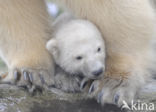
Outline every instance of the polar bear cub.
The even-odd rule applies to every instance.
[[[50,52],[52,54],[56,64],[56,68],[55,81],[56,82],[55,86],[65,91],[72,92],[78,91],[83,87],[85,83],[81,84],[82,79],[96,79],[102,77],[104,73],[105,67],[105,47],[104,42],[102,36],[100,32],[94,24],[86,20],[78,19],[73,18],[70,14],[64,14],[59,17],[56,20],[53,25],[55,30],[53,34],[53,39],[49,40],[46,47]]]

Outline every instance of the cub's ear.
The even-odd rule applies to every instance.
[[[46,47],[51,54],[52,54],[54,58],[58,56],[58,47],[57,40],[56,39],[52,39],[48,41],[46,45]]]

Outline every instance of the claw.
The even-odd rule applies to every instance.
[[[118,104],[119,99],[120,95],[119,94],[115,94],[114,99],[114,103],[117,104]]]
[[[93,83],[90,88],[88,93],[91,94],[94,90],[95,88]]]
[[[29,91],[32,92],[36,90],[37,88],[38,90],[36,91],[41,91],[40,88],[44,88],[44,89],[51,84],[51,79],[46,78],[49,76],[49,72],[46,71],[48,70],[42,70],[27,68],[13,68],[8,72],[7,76],[10,75],[11,75],[11,76],[5,79],[4,78],[4,82],[2,78],[4,77],[5,78],[4,75],[0,76],[0,81],[1,81],[0,83],[4,83],[16,85],[21,88],[23,88],[27,90],[31,90]],[[44,73],[44,75],[39,73],[42,72]],[[47,77],[42,77],[46,75],[47,75]],[[39,87],[36,87],[37,86]]]
[[[80,86],[80,89],[83,90],[87,84],[88,83],[86,80],[84,82],[83,80]]]
[[[45,84],[45,81],[42,75],[40,73],[39,76],[42,84]]]
[[[98,95],[97,102],[100,103],[101,103],[104,92],[105,91],[100,92]]]
[[[17,77],[18,73],[15,69],[14,74],[14,79],[16,80],[18,76]]]
[[[13,74],[14,74],[14,78],[16,82],[17,81],[20,79],[20,76],[17,70],[15,70]]]
[[[27,81],[27,88],[31,88],[32,83],[29,76],[29,73],[25,71],[24,73],[23,71],[24,80]]]
[[[31,84],[33,81],[32,73],[29,73],[29,77]]]
[[[29,80],[28,73],[27,72],[23,72],[24,78],[24,80],[27,80],[25,81]]]

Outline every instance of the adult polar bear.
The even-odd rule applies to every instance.
[[[96,96],[102,103],[116,101],[114,102],[120,105],[122,102],[122,100],[130,101],[134,96],[138,88],[144,84],[147,78],[148,72],[147,68],[152,67],[148,64],[150,63],[148,59],[152,59],[152,58],[149,52],[152,50],[150,42],[155,35],[154,31],[155,23],[155,17],[154,12],[148,0],[56,0],[65,4],[66,7],[71,9],[75,15],[79,16],[79,17],[88,19],[97,25],[101,31],[106,42],[107,53],[106,66],[105,78],[96,82],[94,82],[90,89],[90,93]],[[52,77],[54,71],[53,68],[52,58],[48,52],[45,47],[46,42],[49,36],[48,25],[49,24],[47,20],[48,16],[45,5],[43,0],[5,0],[0,2],[0,52],[1,56],[9,67],[9,77],[5,78],[5,81],[13,80],[19,84],[29,84],[33,79],[33,84],[38,85],[43,85],[42,83],[48,85],[53,82],[50,77]],[[26,76],[21,78],[20,82],[18,76]],[[26,81],[22,80],[26,79]]]
[[[90,89],[89,93],[97,98],[97,100],[103,104],[106,103],[115,103],[118,105],[122,105],[122,101],[130,102],[136,95],[136,90],[145,84],[150,74],[148,68],[153,67],[150,61],[153,59],[151,52],[152,51],[151,42],[155,34],[155,16],[154,11],[150,3],[150,0],[56,0],[65,5],[69,9],[77,16],[83,18],[88,19],[97,25],[101,31],[106,42],[106,52],[107,56],[106,61],[106,71],[102,80],[95,81],[92,85]]]

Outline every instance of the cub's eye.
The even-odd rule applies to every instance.
[[[82,56],[77,56],[76,59],[78,60],[82,60]]]
[[[97,52],[100,52],[101,50],[100,46],[97,50]]]

